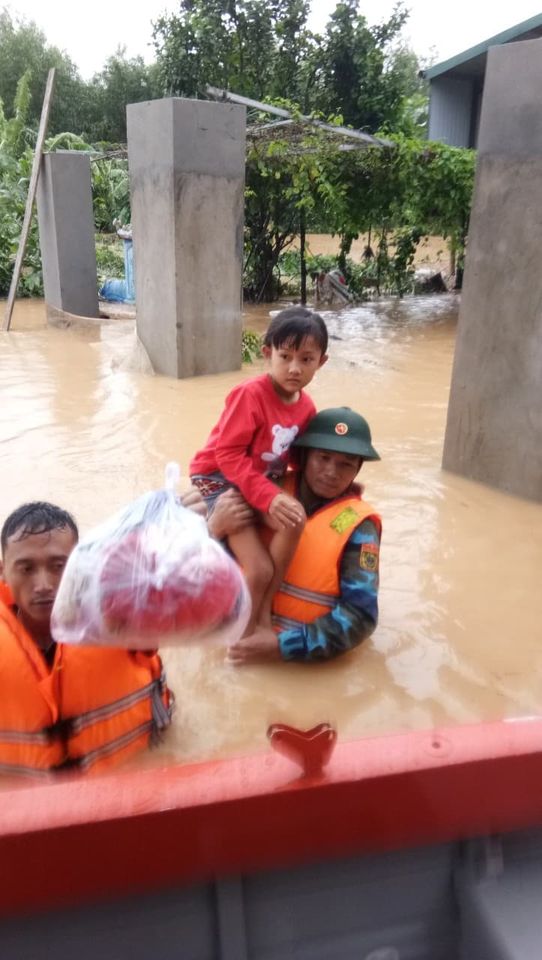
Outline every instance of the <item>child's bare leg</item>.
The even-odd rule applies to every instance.
[[[281,529],[275,531],[269,546],[269,552],[273,565],[273,571],[271,579],[263,595],[260,607],[257,613],[257,622],[260,626],[271,627],[271,612],[274,595],[279,588],[287,568],[293,556],[304,528],[305,518],[295,526]]]
[[[270,554],[261,541],[255,526],[249,526],[228,537],[228,543],[234,555],[242,567],[251,597],[252,606],[250,618],[243,636],[248,636],[253,633],[258,619],[258,613],[270,582],[273,576],[273,563]]]

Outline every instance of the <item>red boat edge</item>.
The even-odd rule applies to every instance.
[[[412,731],[338,743],[322,774],[305,777],[288,758],[269,752],[204,763],[151,768],[14,788],[0,792],[0,914],[5,916],[202,882],[213,878],[363,853],[410,847],[542,825],[542,718],[537,717],[432,730]]]

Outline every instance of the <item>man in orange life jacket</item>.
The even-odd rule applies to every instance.
[[[170,724],[173,700],[165,681],[161,660],[155,652],[134,652],[118,649],[56,645],[50,631],[51,611],[64,567],[79,535],[71,514],[50,504],[39,502],[22,505],[8,517],[1,531],[0,600],[0,773],[36,775],[64,769],[100,770],[113,765],[150,744]],[[183,498],[184,505],[192,505],[189,494]]]
[[[273,603],[273,630],[263,628],[233,644],[229,650],[229,660],[235,664],[285,659],[308,661],[332,658],[357,646],[374,631],[378,618],[378,575],[381,520],[375,509],[362,499],[360,487],[353,482],[363,462],[381,459],[372,444],[369,425],[363,417],[346,407],[322,410],[311,420],[306,430],[293,444],[299,451],[300,471],[287,475],[284,482],[289,492],[298,497],[307,515],[307,521],[296,551]],[[227,533],[228,518],[242,523],[244,504],[231,490],[223,499],[222,511],[216,508],[212,518],[216,535]]]

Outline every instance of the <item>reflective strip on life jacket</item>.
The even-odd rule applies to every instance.
[[[29,731],[5,730],[0,730],[0,742],[9,743],[38,744],[38,745],[49,744],[55,739],[55,725],[33,732]]]
[[[151,698],[153,702],[153,708],[156,708],[154,693],[158,690],[160,694],[165,686],[165,678],[163,673],[160,678],[152,681],[144,687],[115,701],[72,718],[68,718],[65,722],[69,727],[70,735],[77,734],[98,721],[108,719],[115,715],[128,709],[146,698]],[[160,714],[155,720],[159,726],[164,714]],[[162,704],[159,696],[158,699],[160,705],[167,714],[166,708]]]
[[[42,769],[16,764],[0,763],[0,774],[4,774],[8,776],[23,776],[31,778],[49,778],[52,772],[58,768],[54,767],[50,768]]]
[[[295,586],[285,580],[281,585],[280,589],[281,593],[285,594],[292,597],[309,602],[315,603],[332,608],[336,605],[337,594],[327,594],[309,590],[310,589]]]
[[[150,744],[170,722],[172,699],[167,687],[160,658],[157,654],[111,648],[81,647],[63,645],[58,664],[58,698],[60,714],[65,724],[66,764],[80,769],[110,767]]]
[[[0,773],[9,775],[40,776],[47,776],[54,771],[72,769],[87,770],[100,760],[104,760],[125,749],[141,738],[148,739],[149,735],[158,734],[170,724],[174,703],[173,696],[169,707],[165,706],[162,699],[162,693],[165,688],[165,674],[157,680],[153,681],[144,688],[103,707],[74,718],[59,722],[51,727],[34,733],[11,731],[0,731],[0,740],[11,743],[30,743],[49,744],[56,739],[69,744],[70,736],[97,721],[107,719],[127,709],[144,699],[150,698],[152,702],[152,718],[129,731],[79,757],[70,757],[63,762],[44,770],[18,764],[0,763]]]
[[[58,769],[76,769],[85,771],[98,762],[109,758],[115,754],[134,744],[138,740],[143,737],[146,742],[149,735],[156,729],[154,719],[141,724],[132,730],[121,735],[113,740],[98,747],[82,756],[70,758]]]
[[[109,766],[107,762],[120,753],[128,754],[159,740],[162,732],[170,725],[174,706],[174,696],[168,691],[163,672],[160,677],[140,689],[113,702],[65,721],[67,728],[67,747],[68,757],[63,768],[73,768],[85,771],[99,763]],[[133,721],[141,716],[141,709],[146,701],[148,705],[148,717],[109,739],[94,746],[96,740],[113,731],[116,717],[126,722],[134,712]]]
[[[273,628],[279,632],[283,630],[298,629],[301,621],[274,614],[272,616],[272,622]]]

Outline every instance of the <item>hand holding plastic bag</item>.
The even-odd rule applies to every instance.
[[[169,464],[166,470],[166,488],[141,497],[82,539],[71,554],[65,569],[52,612],[52,633],[57,642],[143,649],[209,639],[230,643],[241,637],[249,616],[250,599],[243,575],[233,559],[209,535],[205,521],[193,511],[182,506],[175,496],[174,487],[179,474],[177,464]]]

